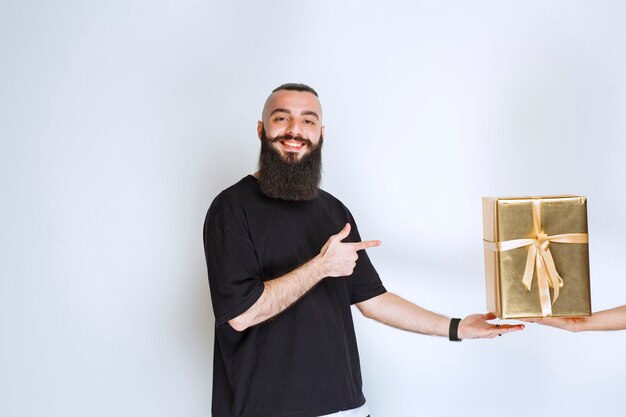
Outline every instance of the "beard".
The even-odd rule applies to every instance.
[[[283,200],[296,201],[304,201],[314,199],[319,193],[319,186],[321,178],[321,153],[324,135],[320,135],[319,143],[314,147],[309,139],[297,138],[305,143],[309,151],[300,158],[294,153],[287,153],[284,158],[273,144],[279,141],[295,138],[289,135],[268,138],[262,129],[261,136],[261,149],[259,161],[259,183],[262,192],[269,197]]]

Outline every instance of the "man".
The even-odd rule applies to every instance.
[[[318,187],[321,176],[321,152],[323,141],[322,109],[316,92],[304,84],[285,84],[275,89],[266,101],[257,129],[261,144],[259,171],[225,190],[213,202],[205,220],[204,237],[211,293],[216,320],[212,416],[270,417],[339,415],[365,417],[369,414],[361,388],[360,365],[350,306],[354,303],[365,316],[395,327],[422,334],[448,336],[452,339],[490,337],[521,329],[522,325],[494,325],[486,322],[492,315],[471,315],[462,320],[448,318],[425,310],[386,290],[364,249],[381,245],[377,240],[362,241],[351,213],[341,202]]]

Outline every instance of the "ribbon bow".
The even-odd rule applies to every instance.
[[[560,288],[564,286],[564,281],[558,273],[549,247],[551,242],[564,243],[588,243],[588,233],[571,233],[548,236],[542,229],[541,214],[541,201],[534,198],[532,202],[534,231],[536,238],[510,240],[501,242],[484,241],[485,249],[493,251],[506,251],[522,247],[529,246],[525,269],[522,282],[530,292],[534,269],[536,268],[542,315],[547,318],[552,315],[551,305],[557,300]],[[554,299],[550,302],[549,286],[554,289]]]

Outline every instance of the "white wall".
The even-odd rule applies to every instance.
[[[626,123],[626,5],[619,1],[340,1],[89,1],[48,2],[35,0],[0,4],[0,228],[0,416],[209,416],[214,326],[200,236],[204,215],[215,194],[255,169],[258,150],[255,128],[264,99],[272,88],[286,81],[306,82],[318,90],[324,106],[326,130],[324,188],[341,198],[355,214],[364,238],[383,240],[383,246],[369,252],[388,288],[440,313],[457,316],[485,310],[480,196],[580,193],[588,196],[593,304],[596,310],[626,303],[624,263]],[[572,334],[537,326],[497,340],[459,343],[400,332],[356,317],[366,391],[373,417],[444,416],[460,410],[466,416],[617,415],[623,404],[626,333]]]

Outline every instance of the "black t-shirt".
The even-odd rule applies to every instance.
[[[364,402],[358,353],[350,306],[386,292],[365,251],[361,251],[353,273],[350,277],[326,278],[285,311],[267,321],[238,333],[227,322],[249,309],[263,293],[265,281],[282,276],[315,257],[330,236],[337,233],[349,222],[353,229],[344,242],[361,241],[355,222],[347,208],[338,200],[322,190],[317,198],[309,201],[297,202],[272,199],[262,194],[256,178],[248,176],[216,196],[205,220],[204,239],[211,294],[216,321],[215,338],[212,413],[213,417],[301,417],[322,415],[361,406]]]

